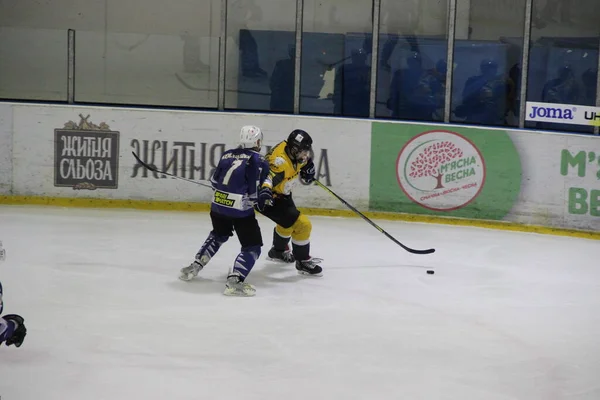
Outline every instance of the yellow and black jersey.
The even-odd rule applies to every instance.
[[[285,150],[286,145],[286,141],[283,141],[272,148],[270,152],[266,156],[266,160],[268,161],[270,168],[268,176],[264,181],[263,185],[271,188],[274,194],[285,195],[290,195],[299,181],[299,174],[300,170],[306,163],[293,163],[289,156]]]

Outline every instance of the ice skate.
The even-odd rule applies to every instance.
[[[181,274],[180,273],[179,279],[183,281],[189,281],[191,280],[198,275],[199,272],[203,269],[203,265],[196,260],[195,261],[191,263],[188,267],[185,267],[180,270]]]
[[[268,254],[267,259],[271,261],[289,263],[293,263],[295,260],[294,256],[291,251],[287,250],[282,251],[278,250],[277,250],[273,247],[269,250]]]
[[[240,280],[239,276],[235,275],[231,275],[227,278],[226,287],[223,294],[227,296],[250,297],[254,296],[257,290],[251,285]]]
[[[322,268],[318,264],[319,260],[311,258],[310,259],[301,261],[299,260],[296,261],[296,268],[299,274],[311,276],[318,276],[318,277],[322,276]]]

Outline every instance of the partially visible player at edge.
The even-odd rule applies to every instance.
[[[245,281],[260,255],[263,244],[260,227],[256,218],[254,206],[261,210],[273,199],[267,192],[258,197],[258,191],[268,172],[268,165],[260,154],[263,138],[262,130],[255,126],[243,126],[240,133],[239,147],[224,152],[211,178],[214,191],[210,214],[213,229],[189,266],[181,269],[180,279],[186,281],[193,279],[207,264],[220,248],[235,232],[241,245],[241,251],[237,256],[227,278],[224,294],[230,296],[255,296],[256,289]]]
[[[3,342],[8,346],[14,345],[17,347],[21,346],[25,338],[27,332],[24,323],[24,319],[19,315],[11,314],[0,317],[0,346]],[[2,301],[3,289],[0,281],[0,316],[3,310],[3,299]],[[2,243],[0,241],[0,261],[4,261],[6,253],[2,247]]]
[[[307,132],[299,128],[290,133],[287,139],[274,146],[266,156],[270,170],[268,176],[262,185],[260,194],[272,192],[273,199],[272,205],[259,211],[277,224],[273,233],[273,244],[268,253],[268,257],[273,260],[291,263],[295,262],[296,269],[300,274],[316,276],[322,276],[322,268],[310,255],[310,238],[312,227],[310,220],[298,210],[292,197],[293,190],[300,179],[307,184],[315,181],[315,167],[313,162],[310,158],[313,140]],[[290,253],[288,245],[291,238],[292,250]]]

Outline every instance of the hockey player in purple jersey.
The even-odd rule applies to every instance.
[[[26,335],[26,329],[24,324],[24,320],[20,315],[10,314],[0,317],[0,344],[5,343],[7,346],[14,345],[19,348],[23,342]],[[0,314],[2,313],[3,307],[2,297],[3,291],[1,281],[0,284]]]
[[[0,345],[4,342],[7,346],[14,345],[19,348],[23,342],[27,332],[24,324],[24,320],[20,315],[10,314],[0,317]],[[2,314],[3,308],[3,298],[2,300],[3,290],[2,285],[0,281],[0,315]],[[0,244],[0,261],[3,261],[5,256],[5,251],[2,247],[1,241]]]
[[[181,269],[180,279],[186,281],[193,279],[207,264],[220,248],[235,232],[241,245],[241,251],[237,256],[227,278],[224,294],[230,296],[255,296],[255,287],[244,282],[259,257],[263,245],[261,231],[255,216],[254,204],[261,210],[272,202],[272,194],[270,190],[259,190],[269,170],[269,166],[259,153],[261,149],[263,137],[261,129],[255,126],[243,126],[240,133],[239,147],[224,152],[211,178],[211,182],[214,190],[210,214],[213,229],[189,266]]]

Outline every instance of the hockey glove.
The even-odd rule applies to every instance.
[[[6,340],[6,346],[15,345],[17,348],[21,346],[24,340],[27,333],[26,328],[24,324],[24,320],[20,315],[9,314],[2,317],[7,321],[12,321],[16,326],[11,337]]]
[[[262,187],[259,192],[257,204],[257,207],[259,211],[263,211],[264,210],[266,206],[271,206],[273,203],[273,199],[272,190],[268,187]]]
[[[309,159],[306,165],[303,166],[300,171],[300,176],[302,180],[305,184],[309,184],[315,181],[315,172],[316,174],[315,167],[313,161]]]

